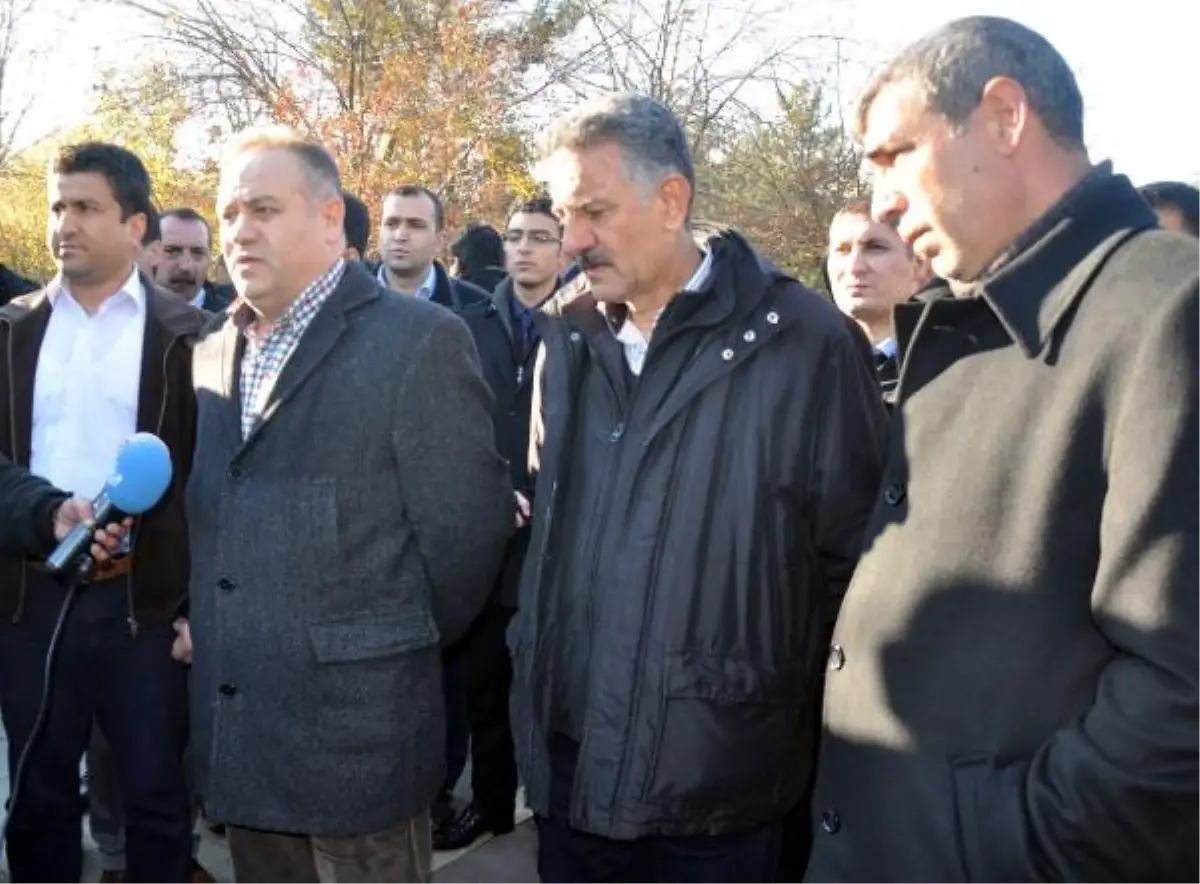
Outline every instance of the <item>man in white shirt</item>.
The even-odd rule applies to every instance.
[[[149,176],[137,156],[113,144],[91,143],[63,147],[50,166],[48,242],[59,272],[47,288],[15,300],[0,310],[0,455],[70,493],[90,500],[103,488],[121,443],[136,431],[155,432],[171,449],[175,477],[162,502],[134,523],[127,549],[96,568],[62,629],[49,718],[27,763],[19,800],[11,810],[7,849],[13,880],[79,880],[81,871],[81,814],[77,773],[95,720],[107,738],[116,761],[127,826],[127,881],[185,881],[191,877],[191,816],[181,757],[187,733],[185,669],[171,660],[172,625],[187,587],[188,559],[182,492],[190,469],[196,411],[190,371],[190,346],[204,319],[202,312],[163,297],[136,267],[151,209]],[[10,777],[30,736],[42,698],[42,669],[66,590],[34,558],[0,550],[0,711],[9,742]]]

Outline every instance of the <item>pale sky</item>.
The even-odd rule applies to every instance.
[[[797,35],[818,32],[844,35],[840,92],[848,103],[871,69],[911,40],[953,17],[974,14],[1007,15],[1039,31],[1058,47],[1074,69],[1085,99],[1085,134],[1094,160],[1113,159],[1117,171],[1128,174],[1136,183],[1171,178],[1193,181],[1200,176],[1200,115],[1196,108],[1195,11],[1187,0],[1136,0],[1111,6],[1112,15],[1098,15],[1099,4],[1078,5],[1064,0],[999,0],[993,4],[969,0],[850,0],[796,3],[789,19]],[[35,16],[38,39],[54,34],[53,63],[23,77],[24,89],[36,88],[38,99],[23,129],[23,141],[73,123],[90,107],[89,89],[100,66],[127,64],[145,55],[134,35],[138,27],[133,18],[100,1],[86,4],[71,27],[56,27],[54,19],[71,0],[40,0]]]

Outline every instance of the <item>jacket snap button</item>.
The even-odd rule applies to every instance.
[[[616,443],[622,438],[624,431],[624,423],[618,424],[614,427],[609,436],[610,442]]]
[[[743,335],[743,340],[749,343],[755,342],[756,338],[756,333],[752,330],[746,330]]]
[[[723,360],[727,361],[731,361],[734,357],[734,350],[727,348],[721,354]]]
[[[885,503],[890,506],[897,506],[906,498],[906,489],[904,484],[899,482],[893,482],[886,487],[883,497]]]
[[[779,319],[778,313],[774,311],[771,311],[766,314],[766,320],[768,323],[773,325],[778,323]]]
[[[840,831],[841,825],[840,817],[836,809],[825,809],[821,815],[821,828],[828,834],[832,835]]]
[[[229,478],[233,480],[239,480],[243,478],[245,474],[241,468],[234,466],[228,472]]]
[[[226,683],[219,686],[219,692],[223,695],[229,697],[234,695],[237,693],[237,689],[234,685]]]
[[[235,587],[233,581],[226,577],[223,577],[218,580],[218,587],[225,592],[232,591]]]
[[[834,643],[831,648],[828,663],[829,668],[833,670],[841,670],[845,664],[845,655],[843,647],[839,644]]]
[[[579,332],[575,331],[571,331],[569,335],[570,340],[577,343],[581,340],[581,336]]]

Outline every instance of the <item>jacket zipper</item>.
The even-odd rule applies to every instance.
[[[14,464],[20,464],[20,454],[18,448],[15,403],[14,364],[12,349],[13,328],[9,319],[0,320],[6,328],[8,340],[6,350],[6,365],[8,373],[9,397],[9,428],[12,451],[12,460]],[[22,562],[19,595],[17,607],[12,619],[14,623],[19,622],[23,613],[26,591],[26,570],[25,557],[21,556]]]
[[[135,551],[139,532],[135,531],[131,539],[129,554],[130,560],[130,569],[126,585],[128,620],[131,637],[136,638],[139,628],[134,609],[133,590],[135,575],[136,560]],[[178,336],[174,336],[169,342],[162,358],[162,372],[163,392],[156,427],[156,435],[161,438],[169,396],[169,357],[178,340]]]

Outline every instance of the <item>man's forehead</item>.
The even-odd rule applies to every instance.
[[[243,153],[227,159],[221,168],[220,187],[222,192],[236,195],[244,199],[256,196],[282,196],[299,188],[303,173],[297,158],[286,150],[262,150]]]
[[[539,166],[540,176],[546,183],[548,192],[557,208],[594,197],[627,179],[620,147],[616,144],[601,144],[581,150],[560,148],[549,155]]]
[[[508,222],[508,229],[538,229],[557,230],[557,222],[548,216],[539,212],[516,212]]]
[[[176,216],[169,216],[161,219],[160,225],[163,239],[171,238],[188,239],[205,239],[208,234],[207,225],[201,220],[180,218]]]
[[[891,225],[877,221],[858,212],[841,212],[835,216],[830,229],[830,240],[836,242],[850,242],[873,238],[893,240],[897,243],[901,242],[899,234]]]
[[[385,198],[383,206],[383,213],[386,218],[418,219],[433,222],[435,215],[435,208],[431,199],[424,194],[416,194],[406,195],[390,194]]]
[[[91,197],[104,197],[115,200],[112,189],[107,180],[98,172],[83,172],[63,173],[51,172],[47,178],[47,189],[50,194],[68,193]]]
[[[868,157],[878,150],[885,150],[894,142],[904,138],[919,129],[926,116],[926,109],[917,83],[909,78],[889,82],[881,87],[867,108],[862,121],[862,149]]]

